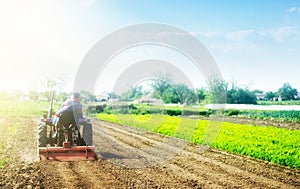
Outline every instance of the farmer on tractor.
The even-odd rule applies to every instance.
[[[72,99],[67,99],[63,104],[60,110],[57,111],[55,115],[56,116],[55,120],[58,121],[58,117],[59,118],[59,122],[65,126],[67,126],[71,124],[79,121],[79,119],[83,117],[82,110],[82,106],[80,102],[79,103],[80,95],[78,92],[74,92],[72,96]]]

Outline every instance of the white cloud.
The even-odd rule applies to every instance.
[[[265,36],[270,36],[277,42],[282,42],[298,40],[300,37],[300,28],[295,26],[286,26],[288,27],[284,27],[268,30],[259,32],[260,35]]]
[[[291,13],[294,12],[299,12],[300,14],[300,7],[292,7],[287,11]]]
[[[276,41],[281,42],[283,42],[289,38],[298,34],[298,35],[300,34],[298,29],[295,27],[282,27],[284,28],[279,28],[272,33]]]
[[[255,30],[251,29],[220,33],[221,32],[204,32],[197,34],[207,38],[211,45],[212,49],[216,49],[226,53],[231,52],[247,52],[255,50],[261,46],[270,45],[277,43],[281,44],[282,43],[291,44],[291,50],[295,50],[293,44],[300,41],[300,26],[284,26],[286,27],[271,28],[273,29]]]
[[[220,32],[201,32],[203,33],[198,33],[198,34],[207,38],[209,38],[218,37],[222,35]]]
[[[225,33],[211,31],[205,32],[193,32],[193,34],[199,35],[204,37],[207,38],[217,38],[217,37],[221,38],[225,38],[230,40],[241,41],[245,39],[247,37],[252,36],[250,35],[255,34],[256,31],[254,30],[248,29],[250,30],[243,30],[231,32]]]
[[[257,40],[262,40],[271,39],[275,41],[280,43],[287,42],[292,42],[299,41],[300,39],[300,27],[296,26],[284,26],[286,27],[272,28],[274,29],[256,30],[250,29],[246,30],[242,30],[224,33],[216,32],[210,31],[212,32],[206,32],[198,33],[198,34],[207,38],[214,39],[218,38],[218,40],[220,40],[224,42],[234,42],[243,43],[247,41],[248,42],[253,42]],[[227,46],[226,49],[228,49]]]
[[[221,50],[221,51],[226,53],[232,51],[233,50],[233,46],[231,44],[219,43],[217,44],[213,44],[211,45],[213,48]]]
[[[240,31],[232,32],[225,35],[226,37],[227,38],[231,40],[240,41],[244,40],[247,37],[255,33],[255,31],[253,30],[242,30]]]

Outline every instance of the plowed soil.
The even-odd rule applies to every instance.
[[[0,188],[300,188],[300,171],[239,155],[219,151],[191,144],[183,141],[125,126],[105,122],[98,120],[93,120],[93,137],[99,160],[95,161],[66,162],[44,161],[37,161],[37,120],[30,118],[22,118],[14,119],[8,117],[0,119],[0,144],[4,144],[4,151],[0,152],[1,157],[11,158],[9,164],[0,170]]]

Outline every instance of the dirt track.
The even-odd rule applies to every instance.
[[[13,138],[9,137],[9,125],[16,121],[9,118],[4,118],[0,124],[0,143],[8,145],[6,154],[12,157],[11,163],[5,168],[0,171],[0,188],[300,188],[300,171],[282,167],[254,159],[209,149],[199,147],[182,141],[124,126],[112,124],[96,120],[93,121],[94,133],[94,141],[98,154],[102,159],[95,161],[67,162],[52,162],[48,161],[36,162],[36,141],[37,136],[36,127],[36,120],[25,118],[18,120],[19,124]]]

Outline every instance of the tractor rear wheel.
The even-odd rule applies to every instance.
[[[47,143],[48,143],[47,132],[47,125],[44,123],[39,123],[38,128],[38,146],[41,147],[46,147]]]
[[[83,128],[83,136],[84,142],[85,142],[87,146],[92,146],[93,144],[93,139],[92,124],[90,123],[84,123]]]

